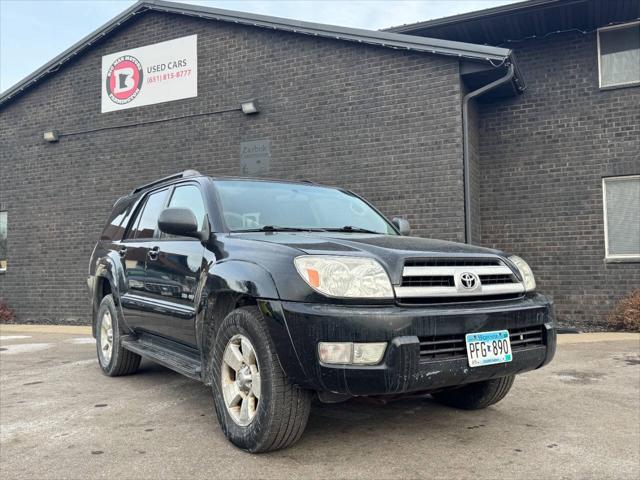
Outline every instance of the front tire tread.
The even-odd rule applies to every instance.
[[[305,430],[311,407],[311,392],[290,383],[283,372],[271,338],[267,330],[261,313],[255,306],[238,308],[230,313],[223,321],[218,330],[211,357],[212,361],[212,383],[217,415],[223,431],[229,440],[240,448],[255,453],[267,452],[286,448],[299,440]],[[245,427],[237,426],[228,413],[220,392],[220,368],[217,364],[221,359],[228,340],[237,332],[247,336],[253,345],[260,364],[260,373],[262,381],[259,411],[252,423]]]

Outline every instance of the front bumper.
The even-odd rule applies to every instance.
[[[315,304],[292,302],[271,302],[263,308],[287,331],[287,339],[280,338],[275,342],[283,369],[291,381],[306,388],[347,395],[375,395],[427,391],[516,374],[541,367],[553,359],[556,346],[556,336],[551,302],[540,294],[530,294],[524,298],[512,301],[487,303],[480,306],[457,306],[401,307],[396,305],[374,306],[354,306]],[[463,337],[467,333],[508,329],[512,331],[538,328],[540,333],[538,343],[513,348],[513,360],[508,363],[470,368],[466,356],[442,357],[432,358],[421,354],[421,341]],[[372,366],[340,366],[323,364],[318,360],[317,345],[319,341],[332,342],[389,342],[382,364]]]

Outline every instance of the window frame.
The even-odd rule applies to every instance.
[[[204,206],[207,217],[211,217],[211,213],[208,207],[207,198],[205,191],[206,190],[201,183],[193,180],[187,180],[167,185],[163,185],[142,194],[128,220],[126,228],[119,243],[152,242],[181,241],[201,241],[195,238],[162,238],[161,233],[157,224],[153,238],[144,239],[136,238],[127,238],[132,229],[136,229],[139,221],[146,207],[149,197],[154,194],[163,191],[167,192],[162,209],[168,208],[176,188],[181,186],[192,185],[198,189]],[[210,218],[208,223],[211,224]]]
[[[154,231],[154,234],[152,238],[137,238],[133,237],[127,238],[131,230],[135,230],[147,204],[149,197],[154,194],[164,191],[167,192],[163,205],[163,209],[167,208],[169,198],[172,192],[171,184],[168,186],[163,186],[145,193],[140,200],[129,220],[126,230],[124,232],[120,243],[135,243],[159,241],[159,229],[157,225]]]
[[[603,27],[597,29],[597,50],[598,74],[599,90],[608,90],[631,87],[640,86],[640,81],[635,81],[624,83],[620,83],[613,85],[609,85],[603,86],[602,84],[601,39],[601,32],[604,32],[619,29],[630,28],[634,26],[640,26],[640,20],[635,20],[637,21],[628,22],[621,24]]]
[[[602,178],[603,211],[604,230],[605,250],[605,261],[618,262],[640,262],[640,254],[611,254],[609,251],[608,226],[607,203],[607,193],[606,188],[607,182],[623,181],[631,179],[636,179],[640,182],[640,175],[621,175],[606,177]]]
[[[375,212],[391,229],[394,234],[387,234],[394,236],[401,236],[400,232],[396,227],[382,212],[366,199],[352,191],[342,188],[323,185],[317,185],[309,182],[301,181],[293,181],[269,179],[228,177],[221,177],[213,179],[212,184],[213,198],[215,206],[215,212],[218,217],[218,221],[221,228],[220,232],[227,233],[238,233],[239,231],[230,229],[224,218],[224,211],[218,185],[219,183],[228,182],[258,182],[284,184],[291,184],[301,186],[316,186],[339,191],[345,194],[350,195],[360,200]]]
[[[176,190],[181,187],[192,186],[198,190],[204,208],[205,214],[208,218],[209,214],[206,199],[202,186],[196,181],[189,180],[187,181],[179,182],[171,185],[170,190],[168,193],[164,208],[171,208],[170,205]],[[183,237],[177,236],[168,238],[161,236],[164,234],[158,230],[156,233],[158,234],[158,241],[166,242],[171,241],[200,241],[199,239],[191,237]],[[207,225],[202,225],[204,229]]]

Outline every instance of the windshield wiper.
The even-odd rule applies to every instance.
[[[383,233],[363,228],[351,226],[344,226],[339,228],[323,228],[322,231],[333,232],[347,232],[364,233],[379,234]]]
[[[313,228],[295,227],[285,227],[270,225],[266,225],[259,228],[236,230],[232,230],[233,233],[240,232],[295,232],[324,231],[324,229]]]

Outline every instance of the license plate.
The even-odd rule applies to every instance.
[[[512,354],[508,329],[498,331],[475,333],[466,334],[466,346],[468,359],[470,367],[476,367],[508,362],[512,361]]]

